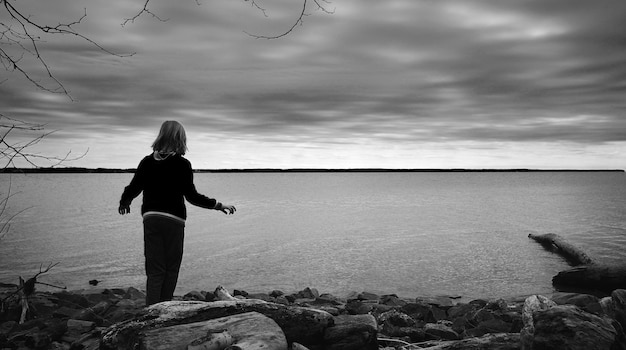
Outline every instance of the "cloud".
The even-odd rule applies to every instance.
[[[626,140],[624,129],[626,58],[624,35],[626,31],[626,3],[604,0],[593,2],[578,0],[451,0],[429,1],[395,0],[349,0],[328,5],[331,15],[310,8],[303,22],[290,35],[278,40],[258,40],[246,34],[273,35],[291,27],[300,10],[301,2],[284,0],[268,3],[263,12],[244,1],[202,1],[198,4],[151,0],[149,10],[168,21],[162,22],[145,14],[122,27],[121,22],[139,12],[139,5],[124,1],[60,0],[53,5],[27,1],[21,3],[49,23],[78,18],[86,6],[88,15],[77,27],[108,50],[118,53],[137,53],[131,57],[115,57],[78,38],[47,39],[42,51],[56,77],[70,90],[73,100],[46,97],[13,73],[10,84],[0,84],[1,100],[7,113],[18,118],[50,123],[54,129],[80,130],[81,138],[115,132],[144,135],[166,119],[179,119],[201,139],[255,140],[257,148],[275,152],[278,146],[292,145],[314,158],[312,149],[357,156],[355,152],[341,153],[334,148],[370,144],[382,149],[402,147],[393,154],[411,154],[411,150],[433,144],[443,149],[468,143],[494,151],[503,141],[523,144],[570,143],[582,147],[620,144]],[[250,158],[261,157],[271,165],[279,156],[254,152]],[[394,155],[378,155],[371,159],[393,159]],[[68,133],[59,133],[57,137],[73,137]]]

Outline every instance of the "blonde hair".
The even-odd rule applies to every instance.
[[[159,134],[153,143],[152,146],[153,151],[168,153],[173,152],[177,154],[183,155],[187,152],[186,139],[186,134],[182,124],[176,121],[165,121],[161,126]]]

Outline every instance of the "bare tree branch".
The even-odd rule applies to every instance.
[[[74,26],[80,24],[87,16],[86,8],[81,18],[69,23],[60,23],[56,25],[47,25],[36,22],[8,0],[0,0],[0,11],[9,16],[0,23],[0,62],[7,71],[15,71],[19,73],[38,88],[45,91],[64,94],[71,98],[70,94],[61,81],[57,79],[41,53],[39,46],[42,42],[40,34],[63,35],[70,35],[85,41],[102,51],[108,54],[119,57],[127,57],[135,54],[118,54],[107,49],[88,37],[75,30]],[[22,62],[24,55],[30,55],[40,64],[48,78],[52,80],[53,87],[43,83],[23,67]],[[11,49],[15,49],[16,53],[11,53]]]
[[[0,170],[12,167],[16,167],[16,161],[20,160],[34,167],[41,167],[40,162],[47,162],[53,164],[47,164],[48,167],[56,167],[66,162],[73,161],[83,158],[89,152],[89,148],[83,153],[76,156],[72,156],[72,150],[68,151],[64,156],[55,156],[45,155],[29,152],[28,149],[37,144],[45,138],[56,131],[43,132],[46,124],[35,124],[17,120],[0,114]],[[9,138],[14,131],[20,131],[28,135],[25,141],[10,142]]]
[[[129,22],[134,23],[136,19],[138,19],[141,15],[145,13],[150,15],[160,21],[164,22],[168,20],[169,19],[163,19],[149,10],[148,7],[150,0],[146,0],[144,4],[142,9],[136,14],[133,17],[127,18],[122,22],[122,26],[124,26]],[[197,4],[199,0],[196,0]]]
[[[329,1],[325,0],[302,0],[302,9],[292,26],[285,31],[277,35],[269,36],[252,34],[248,32],[245,33],[255,38],[260,39],[277,39],[288,35],[293,32],[296,27],[303,24],[304,17],[311,15],[307,11],[307,5],[309,1],[311,1],[316,5],[316,10],[320,10],[327,14],[333,14],[334,10],[329,10],[325,7],[331,3]],[[259,8],[265,15],[265,10],[261,9],[255,2],[254,0],[243,0],[246,1],[251,1],[255,7]]]

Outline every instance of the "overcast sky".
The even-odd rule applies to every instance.
[[[105,52],[85,40],[70,36],[41,36],[40,52],[54,75],[72,96],[44,92],[16,73],[0,70],[0,114],[31,122],[46,123],[46,130],[56,130],[32,150],[50,155],[87,154],[69,166],[132,168],[147,154],[163,120],[179,120],[187,130],[190,160],[195,168],[527,168],[625,169],[626,161],[626,0],[336,0],[324,5],[330,15],[309,4],[303,24],[281,39],[257,39],[245,33],[274,36],[287,30],[297,18],[303,3],[298,0],[256,0],[262,11],[249,0],[151,0],[148,8],[165,22],[146,14],[122,26],[123,21],[139,12],[145,0],[22,0],[12,3],[32,15],[32,19],[51,25],[73,22],[88,13],[74,28],[117,56]],[[20,62],[44,85],[55,87],[27,54]]]

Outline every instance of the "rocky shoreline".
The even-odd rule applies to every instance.
[[[278,334],[271,337],[285,339],[284,344],[269,348],[283,349],[438,349],[626,349],[626,341],[623,330],[626,325],[626,290],[615,290],[609,297],[599,298],[593,295],[570,293],[491,300],[478,299],[465,303],[447,296],[406,298],[391,294],[382,295],[366,292],[352,293],[346,297],[338,297],[309,288],[290,293],[276,290],[265,293],[252,293],[236,290],[229,293],[219,286],[214,292],[192,291],[172,301],[145,308],[145,294],[134,288],[89,289],[67,292],[34,292],[27,297],[29,308],[25,322],[20,323],[23,307],[16,285],[2,285],[0,289],[0,299],[3,303],[0,313],[0,349],[130,349],[141,342],[143,348],[153,348],[147,335],[163,337],[170,328],[184,325],[207,326],[217,318],[221,320],[253,314],[275,320]],[[193,345],[186,339],[172,348],[191,349],[209,349],[206,344]],[[252,347],[233,346],[229,349],[257,349]],[[298,322],[310,322],[298,328]]]

